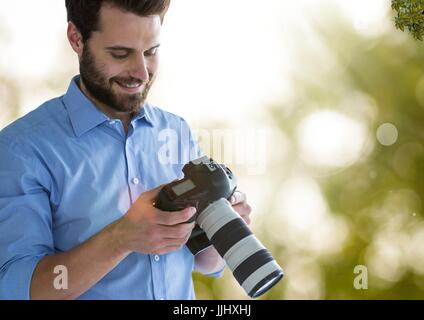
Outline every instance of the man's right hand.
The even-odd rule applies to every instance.
[[[162,211],[156,208],[153,204],[162,188],[160,187],[148,192],[143,193],[128,211],[124,217],[117,221],[113,228],[113,232],[116,242],[120,250],[124,252],[138,252],[146,254],[164,254],[173,251],[179,250],[188,240],[196,222],[186,223],[196,212],[196,208],[187,208],[181,211],[171,212]]]
[[[30,294],[31,299],[75,299],[92,287],[114,268],[132,252],[139,252],[149,254],[162,254],[177,250],[187,242],[194,226],[194,222],[190,224],[185,223],[193,216],[194,212],[189,209],[177,212],[164,212],[152,206],[161,188],[143,194],[123,217],[110,225],[85,242],[66,252],[54,254],[41,259],[34,271],[31,283]],[[66,266],[72,280],[68,290],[56,290],[53,285],[56,275],[53,271],[55,267],[60,265]]]

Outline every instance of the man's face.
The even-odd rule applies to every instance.
[[[141,17],[109,6],[103,6],[100,13],[99,27],[100,31],[93,32],[89,40],[84,46],[83,52],[80,58],[80,71],[83,84],[90,95],[99,102],[116,112],[135,113],[143,106],[149,91],[155,79],[158,65],[158,52],[161,23],[160,16]]]

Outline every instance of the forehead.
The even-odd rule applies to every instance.
[[[159,41],[161,26],[161,19],[159,15],[155,15],[143,17],[137,15],[112,6],[107,5],[101,7],[99,23],[99,31],[93,33],[93,36],[100,38],[105,45],[114,45],[118,44],[123,46],[134,47],[142,47],[156,45]]]

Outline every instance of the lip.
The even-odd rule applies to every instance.
[[[127,93],[133,94],[138,93],[142,91],[143,86],[142,84],[137,87],[133,88],[129,88],[122,85],[119,82],[115,81],[119,88]]]

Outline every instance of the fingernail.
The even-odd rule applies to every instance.
[[[230,200],[230,201],[232,205],[235,201],[236,200],[234,196],[232,196]]]
[[[192,207],[190,208],[190,212],[193,216],[195,214],[197,210],[195,209],[197,208]]]

